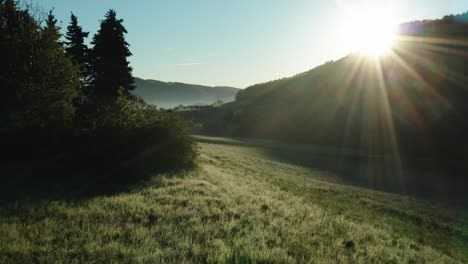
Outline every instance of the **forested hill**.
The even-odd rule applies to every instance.
[[[157,105],[158,107],[169,108],[175,107],[179,105],[209,105],[214,103],[219,100],[226,102],[231,102],[235,100],[235,97],[239,89],[236,88],[223,86],[213,87],[175,82],[165,82],[154,80],[146,80],[138,78],[135,78],[136,89],[132,92],[136,95],[141,97],[150,103]]]
[[[414,21],[406,23],[399,25],[399,30],[401,34],[406,35],[422,36],[429,37],[436,36],[440,38],[443,37],[460,37],[464,38],[468,37],[468,30],[466,25],[468,22],[468,12],[458,15],[451,15],[445,16],[441,19],[431,20]]]
[[[296,76],[253,86],[239,92],[235,103],[230,104],[213,114],[204,113],[200,119],[204,122],[204,131],[213,134],[222,134],[236,136],[272,138],[291,141],[357,148],[374,155],[388,154],[415,157],[467,157],[468,143],[468,125],[466,121],[468,114],[468,90],[467,43],[468,31],[467,14],[456,16],[447,16],[439,20],[429,20],[412,22],[400,25],[402,34],[392,53],[378,59],[352,54],[337,61],[328,63]]]

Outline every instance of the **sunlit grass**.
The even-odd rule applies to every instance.
[[[118,262],[122,263],[149,262],[164,263],[199,262],[218,263],[272,262],[289,263],[301,262],[364,263],[455,263],[467,256],[463,249],[459,224],[452,223],[451,216],[429,204],[393,195],[356,188],[325,181],[330,178],[324,173],[274,161],[264,156],[262,148],[202,144],[199,168],[185,175],[158,177],[132,192],[80,201],[46,201],[41,204],[15,203],[0,210],[0,263]]]

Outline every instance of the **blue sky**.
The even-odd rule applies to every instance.
[[[328,60],[340,58],[350,52],[345,42],[340,39],[340,25],[346,23],[342,11],[352,6],[355,10],[364,5],[366,0],[196,0],[81,0],[77,1],[61,0],[35,0],[34,2],[46,9],[54,8],[54,13],[65,29],[68,24],[70,12],[74,12],[83,28],[94,34],[99,26],[99,21],[110,7],[115,9],[129,32],[127,36],[133,55],[130,59],[136,77],[169,81],[176,81],[208,85],[226,85],[244,88],[250,85],[289,76],[306,71]],[[380,2],[383,7],[392,9],[396,19],[400,22],[419,19],[438,18],[448,14],[455,14],[468,11],[468,0],[397,0]],[[373,0],[373,4],[380,4],[379,0]]]

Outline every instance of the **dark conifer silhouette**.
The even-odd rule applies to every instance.
[[[80,73],[80,85],[81,91],[90,84],[91,75],[90,62],[91,57],[90,55],[90,51],[84,41],[88,36],[90,32],[83,31],[82,27],[78,25],[78,20],[76,16],[71,12],[71,20],[69,25],[67,28],[67,32],[65,36],[66,52],[72,59],[75,63],[79,65]]]
[[[129,100],[128,94],[133,81],[127,57],[131,55],[123,36],[126,32],[121,20],[117,20],[114,11],[109,11],[95,39],[97,62],[92,69],[92,77],[96,76],[96,91],[85,95],[77,108],[73,103],[77,97],[80,84],[80,65],[82,80],[87,66],[87,49],[83,42],[87,34],[78,25],[76,17],[72,15],[72,19],[67,36],[67,50],[64,46],[57,21],[52,13],[44,14],[28,4],[19,5],[20,1],[10,0],[0,0],[0,122],[0,160],[24,161],[25,167],[53,160],[54,165],[46,173],[22,174],[17,177],[4,172],[0,177],[0,187],[4,187],[5,181],[15,187],[29,182],[34,189],[39,182],[54,182],[53,186],[59,181],[66,185],[72,182],[76,184],[79,178],[94,183],[98,175],[103,175],[98,167],[107,168],[134,158],[151,146],[162,145],[158,150],[147,154],[153,168],[156,160],[165,160],[161,164],[190,165],[196,155],[194,146],[188,135],[188,129],[175,113],[167,113],[147,104],[142,100]],[[77,170],[77,163],[84,170],[75,174],[70,182],[64,178],[64,174],[50,172],[56,168],[67,168],[68,173]],[[119,142],[133,142],[123,149]],[[103,105],[96,104],[95,98],[107,104]],[[94,89],[94,81],[88,87]],[[163,142],[171,142],[170,146]]]
[[[38,25],[27,11],[17,9],[15,1],[8,0],[0,4],[0,88],[3,100],[0,104],[0,113],[2,120],[5,120],[4,125],[8,126],[8,123],[21,123],[13,120],[18,118],[18,112],[23,112],[25,105],[21,101],[26,88],[32,85],[28,85],[30,78],[29,73],[33,64],[32,62],[34,53],[35,41],[38,37]]]
[[[0,8],[0,49],[2,53],[0,65],[0,84],[5,99],[2,103],[1,111],[5,121],[4,124],[7,130],[29,127],[44,127],[50,125],[60,125],[71,122],[74,114],[74,109],[71,102],[76,95],[77,79],[77,70],[65,54],[60,39],[59,27],[57,27],[55,18],[51,12],[47,18],[45,27],[41,28],[27,9],[23,10],[17,9],[16,1],[6,1]]]
[[[118,91],[121,86],[125,94],[129,95],[129,91],[134,89],[133,82],[132,69],[127,58],[132,55],[129,49],[129,45],[125,40],[124,35],[128,32],[122,24],[123,20],[116,18],[116,12],[112,9],[107,12],[104,20],[101,22],[101,26],[93,39],[94,49],[93,47],[94,65],[94,93],[102,103],[114,103],[118,96]]]
[[[69,57],[65,53],[63,45],[61,41],[60,27],[57,26],[57,21],[51,11],[47,18],[45,26],[41,32],[39,42],[37,46],[38,50],[35,60],[36,65],[31,73],[35,87],[31,94],[31,98],[27,103],[31,108],[32,120],[40,126],[55,125],[61,125],[72,122],[75,110],[72,104],[72,100],[77,97],[78,77],[78,68],[74,65]]]

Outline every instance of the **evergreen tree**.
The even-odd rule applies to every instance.
[[[35,126],[42,127],[59,126],[68,125],[73,119],[75,110],[72,104],[73,99],[77,97],[77,88],[79,84],[78,78],[79,74],[78,68],[65,53],[61,39],[60,29],[57,25],[57,21],[51,11],[47,18],[45,27],[41,30],[34,61],[35,65],[32,70],[31,75],[33,79],[34,88],[28,95],[27,105],[29,106],[29,112],[30,122]]]
[[[0,88],[2,95],[2,100],[0,104],[0,118],[5,121],[0,125],[0,128],[8,130],[24,125],[24,116],[27,111],[27,105],[24,99],[34,86],[32,82],[31,74],[32,68],[36,66],[34,58],[35,57],[36,43],[39,37],[39,25],[29,13],[27,9],[23,10],[18,9],[15,1],[10,0],[0,1]]]
[[[76,16],[71,12],[71,20],[69,25],[67,28],[67,32],[65,36],[66,52],[72,59],[74,63],[79,65],[80,75],[80,86],[81,90],[88,86],[90,83],[91,74],[90,67],[90,54],[89,50],[87,46],[84,42],[84,39],[88,37],[89,32],[84,32],[81,26],[78,25],[78,20]]]
[[[0,88],[2,92],[2,101],[0,105],[0,116],[4,121],[0,126],[0,130],[9,131],[27,127],[36,127],[61,126],[72,121],[74,114],[74,108],[71,103],[77,94],[76,90],[78,83],[78,69],[73,64],[64,51],[63,45],[60,41],[61,36],[59,32],[60,28],[56,24],[57,22],[51,12],[47,18],[45,27],[41,28],[38,22],[32,17],[27,9],[18,9],[16,2],[12,0],[0,1]]]
[[[125,41],[124,34],[128,33],[123,24],[123,19],[116,19],[116,12],[113,10],[109,10],[101,24],[100,28],[94,37],[92,44],[94,44],[93,53],[94,59],[93,66],[94,76],[94,93],[101,102],[107,104],[114,104],[118,96],[118,91],[121,86],[124,90],[125,95],[129,95],[129,91],[134,89],[132,71],[127,58],[132,55],[129,49],[129,44]]]

